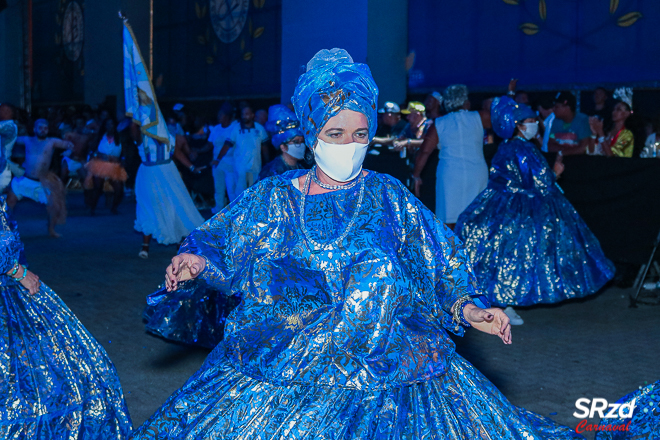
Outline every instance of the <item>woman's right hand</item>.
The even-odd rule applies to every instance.
[[[21,285],[27,289],[31,295],[35,295],[39,291],[40,287],[40,280],[38,276],[32,272],[26,269],[23,269],[27,271],[26,276],[20,281],[19,281]]]
[[[168,292],[175,291],[178,287],[179,282],[186,281],[197,277],[205,268],[206,263],[204,258],[190,253],[183,253],[173,257],[172,262],[166,269],[166,287]]]

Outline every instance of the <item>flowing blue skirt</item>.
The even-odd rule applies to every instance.
[[[169,439],[235,439],[284,440],[313,439],[317,440],[344,439],[378,440],[389,439],[559,439],[582,438],[573,431],[539,415],[514,406],[482,375],[460,356],[455,355],[448,372],[443,376],[414,385],[375,391],[364,391],[342,388],[327,388],[305,385],[277,386],[251,378],[237,371],[225,357],[224,347],[221,343],[209,356],[202,367],[181,389],[174,393],[158,411],[134,433],[133,440]]]
[[[628,439],[645,440],[656,440],[660,439],[660,381],[658,381],[627,395],[616,403],[625,404],[631,403],[635,398],[635,407],[632,418],[628,418],[624,419],[620,418],[602,419],[598,428],[610,430],[598,431],[595,438],[597,440],[624,440]],[[611,426],[606,428],[606,424]],[[621,430],[627,428],[628,430]]]
[[[151,333],[172,341],[209,348],[215,348],[223,339],[225,322],[228,315],[240,302],[240,298],[236,296],[227,296],[212,288],[194,283],[183,283],[174,293],[167,293],[164,287],[147,297],[147,305],[143,313],[146,330]]]
[[[43,283],[39,292],[33,296],[17,283],[5,276],[0,277],[0,438],[15,440],[101,440],[126,439],[133,429],[116,371],[106,352],[54,292]]]
[[[464,244],[474,268],[480,289],[493,306],[526,306],[541,303],[556,303],[567,299],[582,297],[596,292],[614,276],[614,266],[605,256],[598,241],[568,200],[556,190],[551,190],[548,195],[510,192],[489,187],[479,195],[460,216],[454,231]]]

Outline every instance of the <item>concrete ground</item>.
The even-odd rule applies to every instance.
[[[148,261],[137,258],[142,238],[133,229],[135,210],[134,201],[125,199],[119,216],[110,215],[108,208],[100,206],[95,217],[87,215],[80,192],[69,195],[69,218],[67,224],[57,228],[64,238],[51,240],[46,233],[45,208],[30,201],[19,202],[15,214],[32,270],[59,295],[107,350],[119,373],[134,426],[139,426],[179,387],[200,367],[208,351],[169,343],[145,333],[141,315],[147,294],[151,293],[164,278],[164,270],[176,250],[176,246],[153,245]],[[603,397],[612,402],[643,385],[660,379],[660,340],[656,332],[660,316],[660,307],[642,305],[635,309],[628,307],[628,291],[613,287],[587,299],[570,301],[555,306],[540,306],[518,311],[526,324],[514,328],[512,346],[506,346],[497,338],[471,330],[462,338],[457,338],[458,352],[475,365],[513,403],[572,427],[580,421],[572,416],[577,398]]]

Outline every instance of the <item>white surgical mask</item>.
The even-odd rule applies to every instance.
[[[538,122],[534,122],[530,123],[524,123],[522,124],[525,128],[521,130],[521,134],[525,139],[530,140],[534,138],[537,134],[538,132]]]
[[[346,182],[352,180],[361,172],[363,163],[367,150],[368,144],[364,144],[356,142],[345,144],[329,144],[318,138],[314,153],[316,162],[323,172],[335,181],[342,182]]]
[[[300,160],[304,158],[305,153],[305,149],[306,147],[304,143],[294,143],[290,144],[286,144],[287,148],[288,148],[287,153],[294,158]]]

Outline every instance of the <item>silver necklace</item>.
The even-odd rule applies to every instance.
[[[340,190],[342,189],[347,190],[352,188],[358,183],[361,172],[359,174],[354,180],[346,184],[342,185],[332,185],[321,182],[317,174],[317,165],[315,165],[310,172],[312,173],[312,177],[315,183],[319,186],[324,189],[331,190]]]
[[[306,226],[305,215],[305,201],[310,187],[312,174],[316,170],[312,169],[307,175],[303,188],[302,200],[300,206],[300,210],[301,226],[305,240],[316,248],[322,250],[327,250],[340,243],[344,240],[352,228],[360,211],[364,196],[365,189],[364,178],[361,172],[355,182],[361,182],[358,201],[354,212],[348,224],[342,234],[336,239],[328,243],[324,244],[318,242],[311,237]]]

